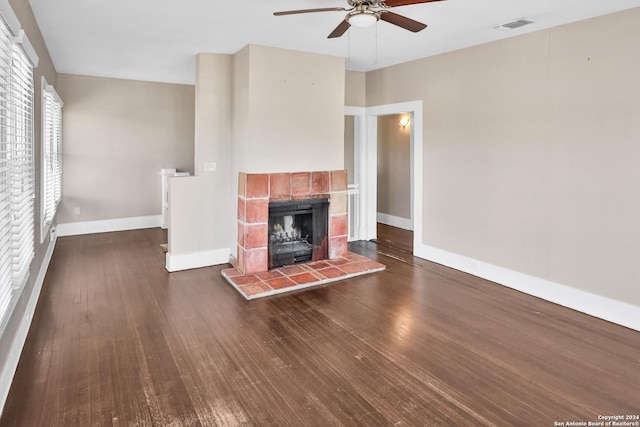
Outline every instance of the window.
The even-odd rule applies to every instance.
[[[0,320],[3,324],[10,307],[15,290],[22,288],[28,279],[30,265],[34,255],[34,197],[35,191],[33,157],[33,68],[37,61],[35,53],[24,36],[24,32],[20,30],[17,38],[2,14],[0,18]],[[26,52],[32,52],[28,57]]]
[[[46,83],[46,80],[42,76],[42,160],[41,183],[41,228],[40,241],[43,242],[55,215],[57,207],[61,199],[62,159],[62,102],[54,88]]]
[[[11,244],[12,212],[10,184],[10,153],[11,147],[8,136],[9,108],[11,57],[11,37],[8,29],[4,22],[0,20],[0,318],[6,311],[10,300],[12,289],[12,259]]]
[[[32,66],[21,47],[14,43],[12,51],[10,114],[11,119],[8,128],[8,136],[12,145],[11,156],[12,247],[13,257],[13,277],[14,287],[22,286],[27,277],[31,261],[34,255],[34,205],[33,201],[35,189],[34,182],[33,147],[33,77]]]

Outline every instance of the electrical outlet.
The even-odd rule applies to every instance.
[[[205,162],[204,165],[204,172],[215,172],[217,168],[217,167],[216,163],[212,162]]]
[[[80,207],[74,207],[74,215],[80,215],[81,211]]]

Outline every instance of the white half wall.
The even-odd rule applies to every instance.
[[[166,269],[171,272],[220,264],[228,263],[231,252],[228,246],[217,247],[221,239],[217,235],[217,227],[221,227],[216,213],[224,206],[231,208],[221,199],[206,195],[211,193],[216,177],[212,174],[203,174],[199,176],[181,177],[173,177],[168,180],[169,198],[168,251],[166,255]]]

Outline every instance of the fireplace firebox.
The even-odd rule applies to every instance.
[[[325,198],[311,199],[269,203],[268,240],[268,269],[299,263],[324,259],[328,258],[328,221],[329,201]]]

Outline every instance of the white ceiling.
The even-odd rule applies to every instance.
[[[57,71],[62,73],[178,83],[193,84],[195,76],[195,54],[202,52],[233,54],[248,44],[257,44],[345,57],[347,70],[366,71],[504,38],[640,6],[640,0],[453,0],[392,8],[394,12],[428,24],[428,28],[418,33],[412,33],[383,21],[367,29],[352,28],[339,39],[327,39],[327,35],[343,20],[345,12],[326,12],[275,17],[271,14],[276,11],[324,7],[348,7],[346,0],[105,0],[29,0]],[[532,20],[534,24],[510,31],[491,29],[496,26],[521,18]]]

